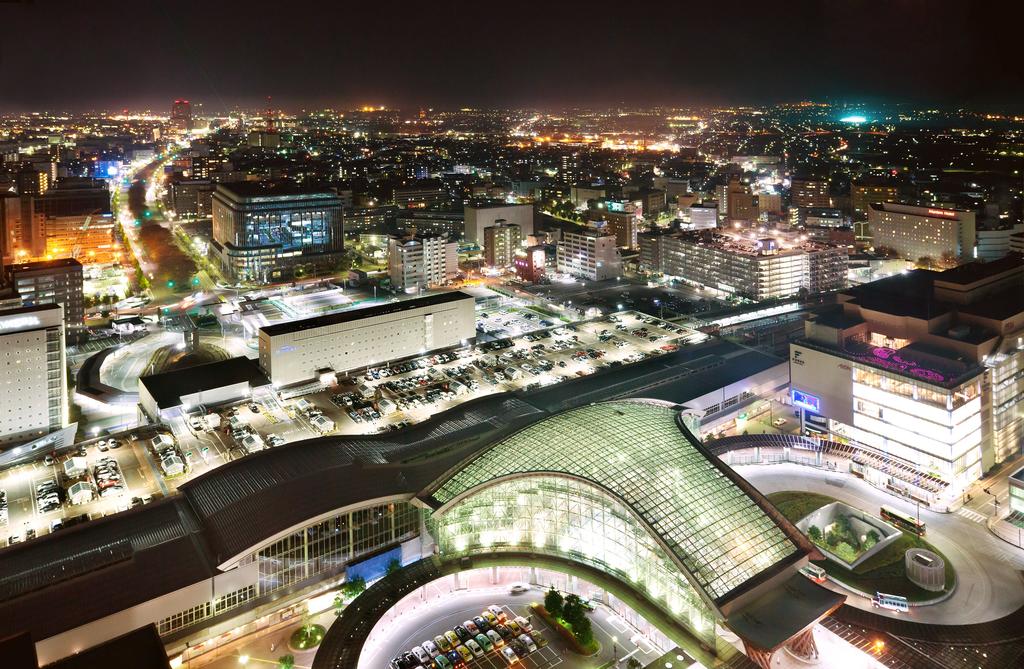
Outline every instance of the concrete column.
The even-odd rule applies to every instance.
[[[498,566],[492,566],[490,573],[491,578],[490,582],[492,585],[498,583]]]
[[[456,571],[453,575],[453,590],[458,590],[461,588],[460,579],[460,573]]]
[[[538,584],[538,575],[536,566],[531,566],[529,573],[529,582],[532,584]]]

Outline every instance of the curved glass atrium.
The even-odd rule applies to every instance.
[[[649,401],[617,401],[587,406],[561,413],[524,429],[483,452],[435,488],[431,496],[440,507],[433,520],[441,550],[463,552],[523,549],[557,554],[603,566],[639,583],[653,596],[664,599],[674,611],[692,610],[694,629],[701,632],[699,599],[683,578],[666,570],[683,568],[708,598],[716,602],[750,579],[801,550],[789,536],[678,428],[676,410],[670,405]]]

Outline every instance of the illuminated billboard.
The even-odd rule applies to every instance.
[[[796,389],[792,389],[791,394],[792,400],[794,405],[820,414],[820,399],[815,396]]]

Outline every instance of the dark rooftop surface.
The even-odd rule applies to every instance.
[[[218,191],[225,191],[236,198],[260,198],[306,196],[313,196],[338,197],[335,193],[323,190],[303,188],[290,181],[240,181],[220,183],[216,186]]]
[[[181,396],[243,382],[248,382],[251,387],[268,386],[270,382],[260,369],[257,363],[243,356],[228,359],[142,377],[139,380],[140,385],[144,385],[160,409],[172,408],[179,405]]]
[[[259,331],[270,336],[275,336],[287,334],[374,317],[398,313],[418,308],[434,306],[451,303],[466,299],[475,300],[472,296],[460,291],[451,291],[428,295],[423,297],[405,300],[362,308],[357,308],[332,314],[266,326]]]
[[[7,271],[23,272],[30,271],[35,271],[59,268],[82,268],[81,262],[73,258],[60,258],[56,259],[28,262],[17,263],[6,266]]]
[[[842,292],[854,297],[856,303],[867,309],[895,315],[926,319],[931,319],[950,312],[949,306],[934,299],[933,283],[939,273],[929,270],[917,270],[904,274],[900,274],[850,288]]]
[[[971,262],[945,271],[935,277],[936,282],[950,284],[968,285],[983,280],[1024,265],[1024,256],[1018,253],[1011,253],[999,259],[987,262]]]
[[[764,650],[774,650],[791,638],[837,608],[845,601],[846,597],[814,583],[797,572],[782,585],[773,589],[729,616],[727,622],[730,629],[757,648]]]
[[[963,305],[958,308],[961,312],[995,320],[1006,320],[1014,317],[1024,312],[1024,282],[998,292],[987,295],[971,304]]]
[[[150,624],[48,665],[44,669],[110,669],[129,666],[133,669],[169,669],[170,665],[165,648],[154,625]]]

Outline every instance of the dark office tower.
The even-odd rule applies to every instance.
[[[569,185],[575,185],[581,180],[580,159],[578,153],[562,154],[558,174],[560,181]]]
[[[84,332],[83,267],[77,260],[70,258],[33,262],[17,263],[5,267],[5,282],[15,290],[26,307],[54,304],[58,304],[62,307],[65,326],[65,337],[68,344],[75,344],[82,341]]]
[[[288,182],[240,182],[218,184],[212,198],[213,238],[211,254],[220,264],[226,274],[237,280],[265,282],[294,277],[330,274],[336,267],[342,253],[342,203],[337,194],[330,192],[303,190]]]
[[[0,244],[0,251],[4,262],[13,259],[44,256],[46,248],[45,216],[36,205],[42,199],[27,195],[20,196],[13,193],[0,193],[0,229],[4,235]]]
[[[193,128],[193,122],[191,106],[189,101],[184,99],[176,99],[172,105],[171,118],[171,124],[177,129],[183,131],[191,131]]]

